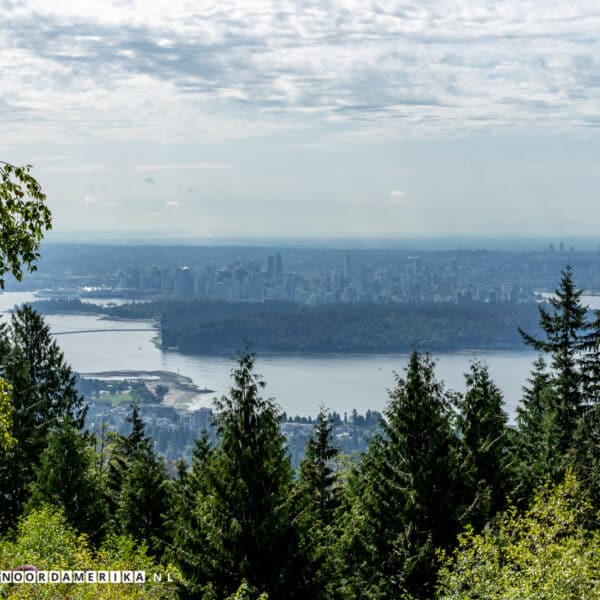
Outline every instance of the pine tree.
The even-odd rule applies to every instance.
[[[523,387],[523,398],[517,409],[517,427],[514,446],[514,461],[515,481],[511,496],[518,502],[526,502],[531,498],[534,491],[549,476],[556,481],[561,480],[563,461],[562,451],[559,445],[560,440],[559,423],[557,417],[557,393],[552,374],[547,369],[547,365],[541,353],[534,363],[531,376],[528,380],[529,385]]]
[[[0,327],[0,374],[11,386],[12,412],[11,435],[17,442],[6,452],[0,454],[0,530],[13,525],[28,496],[28,486],[32,483],[34,470],[47,443],[47,433],[65,418],[70,418],[76,428],[82,428],[85,415],[83,399],[76,390],[74,376],[57,344],[52,338],[48,327],[41,315],[25,304],[13,314],[10,325]]]
[[[324,411],[319,411],[314,428],[314,435],[307,441],[305,455],[300,465],[300,486],[314,507],[314,514],[322,525],[326,526],[331,524],[338,504],[335,469],[333,463],[339,452],[332,442],[332,427]]]
[[[600,400],[600,311],[597,309],[593,320],[590,324],[590,331],[582,337],[580,346],[582,353],[579,362],[581,370],[582,380],[582,390],[584,409],[597,404]]]
[[[156,457],[151,439],[146,435],[144,423],[139,414],[139,407],[134,403],[131,416],[128,420],[132,427],[128,436],[119,436],[115,439],[108,465],[109,505],[114,516],[115,528],[120,532],[130,535],[139,542],[146,542],[152,554],[161,556],[168,542],[167,529],[165,522],[168,509],[169,491],[169,483],[162,460]]]
[[[299,524],[303,561],[307,568],[304,577],[311,585],[310,595],[314,598],[328,598],[328,587],[332,587],[334,570],[332,555],[337,532],[335,526],[335,514],[340,504],[340,491],[337,485],[337,477],[335,461],[339,452],[332,439],[333,426],[322,409],[315,420],[313,436],[307,442],[304,457],[300,464],[300,477],[298,483],[299,500],[296,520]]]
[[[581,487],[592,501],[595,508],[600,510],[600,404],[596,404],[589,409],[579,423],[574,436],[573,444],[568,457],[568,461]]]
[[[461,525],[471,524],[476,530],[480,530],[492,516],[504,508],[506,493],[509,488],[509,480],[510,476],[507,459],[508,444],[507,415],[504,411],[502,395],[499,389],[490,378],[487,367],[475,360],[471,365],[470,372],[465,374],[467,393],[456,397],[457,417],[457,431],[460,438],[461,478],[464,487],[465,499],[464,512],[461,516]]]
[[[267,591],[270,597],[294,597],[297,587],[294,577],[297,540],[289,509],[292,484],[292,474],[289,459],[286,454],[285,440],[279,429],[280,413],[273,401],[263,399],[259,394],[265,383],[253,370],[255,357],[246,352],[240,356],[232,373],[234,384],[229,394],[216,401],[217,414],[216,423],[219,442],[208,465],[205,493],[199,494],[197,501],[199,520],[203,524],[204,546],[196,560],[205,567],[199,573],[189,573],[189,586],[206,594],[210,591],[220,598],[233,593],[244,578],[256,589]]]
[[[192,455],[191,469],[187,470],[184,463],[179,468],[179,476],[174,488],[172,504],[170,511],[169,526],[173,540],[168,554],[177,565],[186,583],[186,589],[182,591],[186,596],[194,597],[205,589],[203,583],[209,581],[214,568],[206,559],[209,552],[209,532],[203,519],[203,502],[209,491],[208,472],[213,455],[208,432],[204,429],[200,437],[196,440]]]
[[[348,487],[353,501],[345,520],[345,529],[340,546],[345,596],[360,598],[398,598],[410,595],[420,598],[432,597],[437,565],[436,548],[448,548],[453,544],[457,531],[456,503],[457,441],[451,428],[449,404],[442,385],[434,377],[434,362],[427,356],[412,352],[406,372],[406,379],[396,376],[396,387],[391,391],[381,435],[376,435],[362,461],[357,475]]]
[[[28,511],[44,504],[52,504],[63,509],[66,518],[72,526],[81,532],[88,534],[94,542],[100,541],[108,521],[108,508],[104,498],[104,492],[100,475],[95,469],[94,460],[94,453],[87,443],[85,437],[80,434],[69,419],[65,420],[49,432],[47,445],[41,456],[39,467],[35,470],[35,478],[31,490],[31,497],[28,503]]]
[[[555,297],[550,299],[551,313],[540,305],[540,324],[547,338],[540,340],[519,329],[525,343],[542,352],[550,354],[552,369],[557,373],[553,381],[556,394],[556,422],[558,437],[558,448],[563,455],[570,446],[572,436],[577,424],[577,420],[582,413],[582,376],[579,366],[579,354],[586,331],[589,326],[586,318],[588,310],[580,303],[581,290],[576,290],[570,265],[563,270],[559,287],[555,292]]]

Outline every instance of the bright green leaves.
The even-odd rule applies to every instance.
[[[10,392],[12,387],[6,381],[0,378],[0,450],[5,451],[14,445],[17,441],[11,436],[13,408]]]
[[[4,276],[8,271],[18,280],[22,279],[24,265],[31,272],[37,268],[34,263],[39,256],[38,252],[44,233],[51,229],[52,223],[51,213],[45,202],[46,197],[37,181],[30,173],[31,165],[18,166],[0,162],[0,288],[4,288]]]
[[[564,482],[554,487],[546,485],[538,489],[530,509],[523,514],[512,508],[478,536],[471,527],[459,536],[459,546],[450,558],[446,558],[440,573],[438,598],[462,600],[475,599],[538,600],[597,598],[600,594],[600,536],[597,530],[597,520],[589,503],[583,498],[573,475],[568,471]],[[593,521],[596,529],[592,531],[586,525]]]

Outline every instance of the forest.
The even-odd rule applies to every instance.
[[[174,348],[189,354],[217,354],[230,356],[248,344],[257,352],[330,353],[407,352],[417,347],[440,352],[469,349],[500,349],[519,348],[522,343],[518,331],[519,325],[536,333],[540,333],[535,303],[395,304],[331,304],[315,307],[273,301],[256,303],[215,300],[171,300],[132,303],[111,307],[100,307],[75,300],[46,300],[33,303],[41,313],[104,313],[110,317],[130,319],[157,319],[160,323],[162,348]]]
[[[515,425],[509,425],[501,394],[482,363],[474,361],[465,377],[465,393],[447,392],[435,373],[435,359],[414,350],[391,390],[381,425],[363,454],[351,461],[341,454],[332,437],[333,424],[324,411],[318,416],[298,468],[294,471],[282,432],[283,416],[275,403],[260,395],[265,383],[255,372],[255,355],[242,351],[233,365],[230,392],[214,403],[215,439],[199,430],[191,462],[179,461],[175,475],[169,475],[133,403],[127,433],[104,432],[95,436],[83,430],[85,407],[73,375],[42,316],[29,306],[20,307],[0,333],[0,371],[3,377],[0,470],[0,569],[127,569],[166,574],[173,580],[138,584],[4,584],[2,592],[6,598],[279,598],[368,599],[405,598],[591,598],[600,596],[600,315],[591,316],[581,302],[570,267],[565,268],[551,304],[539,306],[539,330],[520,329],[520,338],[539,353],[519,407]]]

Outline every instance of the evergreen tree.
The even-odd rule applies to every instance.
[[[259,394],[265,383],[253,370],[255,360],[251,354],[245,353],[239,357],[237,366],[232,372],[234,383],[229,395],[216,402],[217,413],[216,420],[219,443],[208,465],[205,491],[198,496],[198,511],[204,537],[204,545],[198,556],[190,558],[203,565],[203,569],[188,576],[189,586],[204,594],[213,593],[219,598],[234,593],[243,578],[257,589],[266,591],[274,598],[292,598],[298,593],[293,571],[299,567],[295,562],[298,542],[289,510],[292,485],[292,474],[289,459],[286,454],[285,440],[279,429],[280,413],[273,401],[263,399]],[[181,556],[186,548],[176,548],[175,556]]]
[[[56,342],[52,339],[49,328],[41,315],[25,304],[13,314],[9,326],[2,325],[0,329],[0,375],[10,384],[13,409],[10,435],[17,441],[8,451],[0,454],[0,530],[11,526],[20,513],[28,495],[27,488],[32,483],[34,470],[47,443],[47,433],[65,418],[69,418],[76,428],[82,428],[85,414],[83,399],[76,390],[74,376]]]
[[[69,419],[65,420],[49,432],[47,445],[41,456],[40,465],[36,470],[35,477],[31,490],[31,497],[28,503],[28,509],[37,508],[44,504],[52,504],[63,509],[67,521],[76,529],[87,534],[96,542],[100,541],[108,520],[108,508],[104,499],[104,492],[99,473],[95,469],[93,451]]]
[[[200,437],[196,440],[192,455],[191,469],[187,470],[184,463],[178,469],[179,474],[174,490],[169,522],[173,541],[169,549],[169,555],[178,565],[180,571],[187,585],[181,594],[185,597],[194,597],[205,589],[204,584],[209,580],[214,570],[206,561],[210,533],[203,519],[203,502],[209,491],[208,471],[213,455],[208,432],[204,429]]]
[[[588,310],[580,303],[581,290],[576,290],[571,268],[568,264],[563,271],[559,287],[555,292],[555,297],[550,299],[551,312],[540,306],[540,324],[545,334],[545,339],[538,339],[519,329],[525,343],[542,352],[550,354],[552,369],[557,373],[553,381],[556,394],[555,414],[558,437],[558,448],[563,455],[569,447],[578,419],[582,412],[582,376],[579,366],[579,355],[586,331],[589,325],[586,318]]]
[[[581,346],[582,354],[579,363],[580,363],[582,382],[582,392],[584,405],[584,409],[590,406],[597,404],[600,400],[600,311],[596,310],[593,321],[590,324],[590,331],[582,337]]]
[[[298,484],[299,504],[297,521],[302,524],[299,529],[301,535],[302,553],[307,569],[304,579],[312,585],[311,597],[315,598],[328,597],[328,588],[332,588],[334,568],[332,558],[336,533],[335,522],[335,513],[340,503],[335,461],[339,451],[333,444],[332,435],[333,426],[322,409],[315,420],[313,436],[307,442],[304,457],[300,464],[300,476]]]
[[[334,514],[338,504],[336,484],[336,476],[333,462],[340,451],[333,445],[332,436],[332,426],[324,412],[320,410],[314,426],[314,435],[307,442],[304,458],[300,465],[300,486],[314,508],[314,514],[322,525],[327,526],[333,522]]]
[[[132,416],[128,419],[132,426],[130,434],[121,440],[121,448],[116,452],[117,462],[113,463],[116,471],[120,465],[122,470],[117,480],[118,489],[116,497],[115,522],[120,531],[130,535],[139,542],[145,541],[155,556],[162,556],[167,541],[165,519],[167,514],[169,497],[168,480],[162,460],[158,459],[154,453],[152,440],[146,436],[143,422],[139,415],[138,405],[133,404]]]
[[[381,435],[376,435],[363,459],[357,476],[350,481],[349,490],[352,496],[352,504],[345,518],[345,530],[340,544],[344,597],[369,598],[431,597],[437,570],[436,548],[450,548],[457,534],[456,502],[457,440],[451,428],[449,404],[442,385],[434,377],[434,362],[427,356],[412,352],[405,378],[396,375],[396,387],[391,391]]]
[[[563,457],[560,446],[559,423],[557,417],[557,392],[552,374],[548,372],[546,363],[541,353],[534,363],[532,375],[528,380],[528,386],[523,387],[523,398],[517,409],[517,427],[514,446],[514,454],[515,486],[511,494],[517,502],[528,501],[536,488],[543,483],[547,475],[557,482],[562,476]]]
[[[466,384],[466,394],[457,396],[456,405],[458,410],[457,419],[457,430],[460,440],[461,467],[460,471],[465,493],[465,504],[461,518],[461,525],[471,524],[479,531],[493,515],[503,509],[510,476],[507,461],[508,441],[507,416],[502,407],[503,403],[502,395],[499,389],[490,378],[488,368],[475,360],[471,365],[470,372],[465,374]]]
[[[569,463],[581,487],[590,498],[595,508],[600,509],[600,404],[596,404],[589,409],[579,423],[574,436],[573,444],[568,457]]]

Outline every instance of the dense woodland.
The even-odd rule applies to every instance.
[[[71,372],[40,313],[23,306],[0,331],[0,373],[3,377],[0,469],[0,570],[26,564],[41,568],[131,568],[170,573],[177,582],[127,586],[78,585],[5,587],[6,598],[105,597],[208,598],[370,598],[588,598],[600,596],[600,315],[590,318],[567,266],[551,306],[538,309],[542,335],[521,329],[523,341],[540,352],[518,410],[516,428],[508,425],[501,394],[482,363],[474,362],[465,377],[466,393],[448,392],[436,377],[433,357],[414,351],[391,392],[381,427],[360,459],[349,463],[332,442],[332,425],[324,413],[318,417],[298,470],[293,471],[281,429],[282,415],[275,403],[262,397],[263,380],[254,372],[254,355],[243,352],[233,367],[231,391],[215,405],[216,443],[199,430],[191,464],[179,463],[175,477],[169,477],[134,404],[127,433],[92,436],[81,429],[86,411]]]
[[[523,344],[516,328],[520,326],[539,334],[537,308],[535,304],[501,303],[425,304],[334,304],[312,307],[285,302],[237,303],[215,300],[170,300],[134,303],[105,308],[75,300],[47,300],[34,303],[34,307],[42,313],[94,313],[101,312],[116,318],[155,318],[159,321],[163,348],[177,347],[179,351],[191,354],[220,354],[229,356],[248,344],[257,352],[337,352],[406,352],[418,347],[439,351],[470,349],[502,349],[519,347]]]

